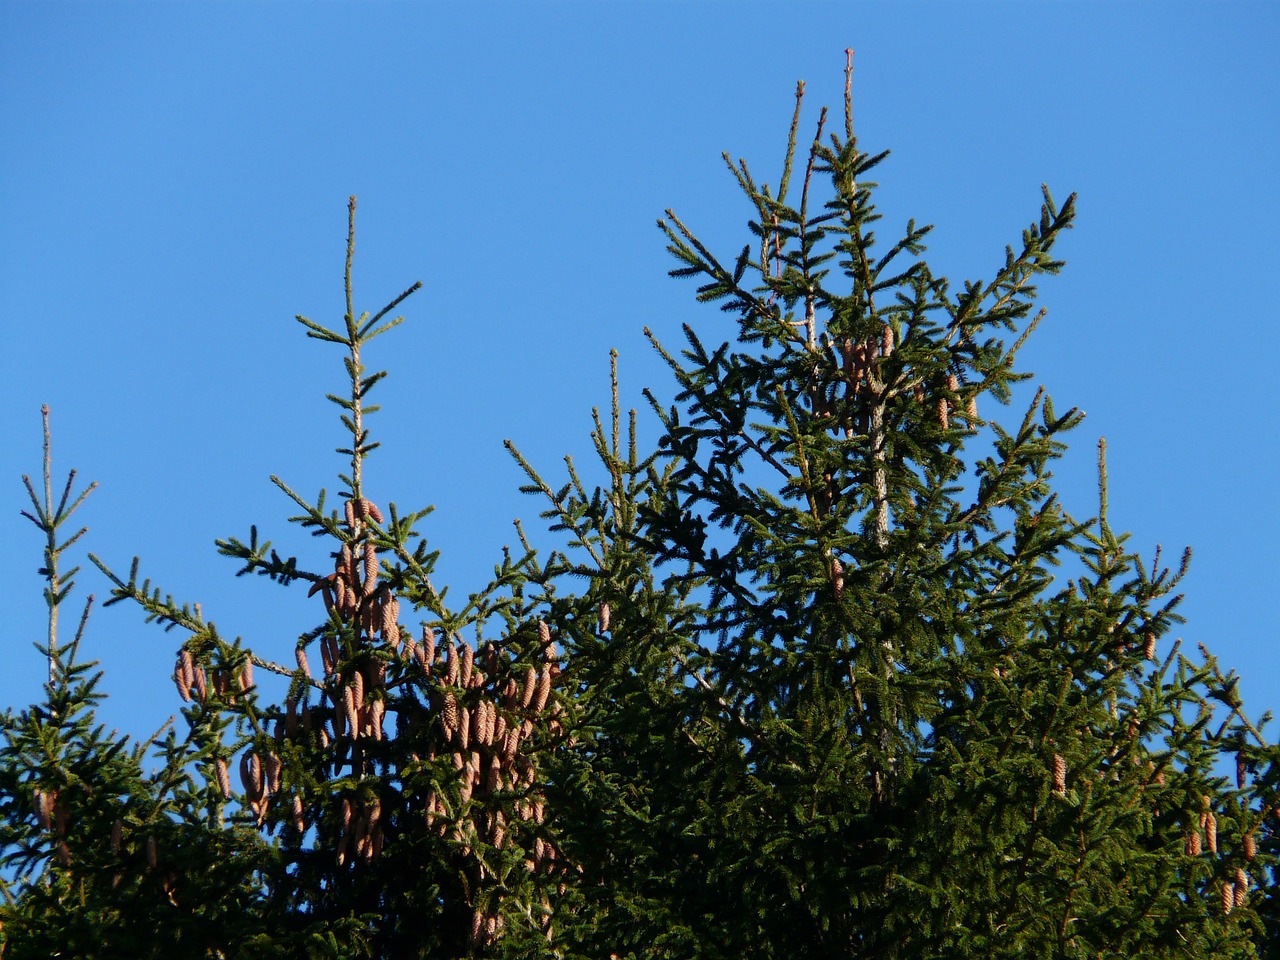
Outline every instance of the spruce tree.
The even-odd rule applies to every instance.
[[[182,737],[170,726],[139,742],[104,729],[94,717],[102,674],[79,656],[94,598],[85,602],[72,641],[61,644],[59,616],[72,591],[79,568],[64,569],[63,556],[86,531],[69,532],[68,523],[95,485],[76,493],[74,469],[56,500],[52,483],[49,411],[44,407],[43,490],[24,477],[33,510],[23,512],[45,535],[42,575],[49,630],[41,649],[50,664],[43,702],[20,712],[0,715],[0,855],[5,903],[0,909],[0,950],[6,958],[92,957],[147,958],[278,955],[272,938],[260,923],[263,889],[257,875],[270,866],[272,852],[255,830],[213,825],[224,800],[193,774],[192,766],[209,757],[209,742],[220,726],[191,727]]]
[[[650,398],[663,429],[656,457],[626,455],[598,429],[596,443],[613,483],[589,496],[574,484],[557,493],[529,467],[532,485],[586,556],[562,570],[589,574],[608,632],[566,628],[589,739],[577,755],[570,857],[584,871],[584,955],[691,957],[1244,957],[1268,952],[1276,936],[1274,888],[1277,751],[1243,713],[1235,676],[1170,637],[1187,562],[1142,561],[1107,517],[1105,444],[1099,444],[1100,509],[1094,520],[1075,520],[1053,490],[1051,469],[1083,414],[1058,410],[1042,389],[1012,422],[998,416],[1022,380],[1018,351],[1045,314],[1035,310],[1036,278],[1062,268],[1054,249],[1074,218],[1075,196],[1058,205],[1046,188],[1040,212],[990,278],[952,286],[923,259],[928,228],[912,222],[884,249],[876,243],[873,171],[888,155],[862,152],[855,137],[847,72],[843,124],[834,131],[823,109],[808,147],[800,148],[801,83],[777,189],[759,182],[745,162],[724,161],[750,204],[749,240],[735,257],[718,257],[670,210],[660,223],[681,277],[698,279],[697,299],[731,315],[734,335],[683,328],[687,344],[677,355],[653,338],[680,388],[671,406]]]
[[[776,188],[725,157],[750,206],[749,241],[735,257],[718,257],[671,211],[659,223],[683,276],[730,317],[731,334],[686,329],[679,352],[650,337],[675,374],[675,402],[648,397],[661,428],[656,449],[640,450],[635,410],[624,427],[615,355],[610,406],[591,433],[601,486],[570,459],[566,481],[552,485],[509,443],[560,544],[540,551],[521,525],[518,552],[501,551],[492,581],[456,604],[434,585],[439,559],[415,529],[428,510],[404,511],[374,493],[369,393],[386,374],[365,369],[367,355],[415,284],[373,315],[356,313],[352,285],[356,206],[349,205],[344,315],[332,326],[298,317],[308,336],[342,352],[342,469],[335,506],[272,477],[318,545],[305,556],[283,556],[256,530],[217,542],[239,571],[310,593],[316,614],[283,649],[254,649],[140,576],[138,560],[124,577],[94,558],[113,585],[110,603],[129,602],[181,639],[172,654],[182,722],[136,745],[95,725],[98,675],[57,632],[73,573],[59,573],[74,484],[55,503],[46,454],[44,497],[28,484],[45,547],[50,675],[44,704],[4,716],[0,732],[0,831],[5,956],[214,957],[1275,957],[1277,750],[1243,711],[1235,676],[1171,637],[1186,563],[1143,562],[1108,520],[1104,447],[1099,447],[1099,515],[1079,521],[1059,501],[1050,471],[1082,417],[1039,392],[1012,421],[999,416],[1025,379],[1018,352],[1037,325],[1036,278],[1062,268],[1054,248],[1074,219],[1075,197],[1057,205],[1046,189],[1040,213],[989,279],[952,286],[923,259],[928,228],[912,223],[881,253],[870,173],[887,155],[863,153],[854,134],[847,67],[842,129],[821,111],[812,140],[801,143],[802,83]]]
[[[291,520],[330,545],[310,560],[281,556],[252,526],[247,538],[218,540],[217,548],[248,573],[308,591],[317,612],[290,649],[253,650],[222,632],[197,603],[179,602],[141,576],[137,558],[125,577],[89,554],[113,585],[110,603],[133,602],[163,628],[182,632],[173,675],[186,732],[152,739],[166,761],[159,779],[141,776],[143,754],[92,729],[93,686],[69,650],[58,655],[48,706],[6,722],[3,779],[6,801],[21,815],[5,838],[5,861],[23,870],[7,928],[13,956],[50,956],[50,944],[72,949],[71,926],[97,938],[84,956],[465,957],[542,955],[554,939],[553,914],[568,872],[544,794],[543,757],[567,738],[564,708],[554,689],[561,669],[555,637],[521,590],[530,556],[501,555],[492,582],[453,608],[431,582],[436,558],[413,528],[430,509],[408,512],[375,504],[363,470],[377,444],[369,434],[370,391],[386,373],[367,371],[362,358],[370,343],[402,321],[388,315],[421,285],[411,286],[372,316],[355,313],[352,286],[355,198],[348,218],[345,315],[332,327],[298,316],[309,337],[342,349],[347,389],[331,396],[347,439],[338,451],[347,460],[336,509],[321,490],[312,502],[273,476],[272,481],[298,508]],[[63,784],[73,779],[113,811],[135,794],[144,812],[84,822]],[[86,902],[83,884],[115,890],[121,874],[138,878],[148,889]],[[35,520],[52,537],[64,514],[45,506]],[[56,770],[30,768],[56,748],[68,755]],[[49,572],[51,617],[68,590]],[[264,674],[280,676],[283,696],[271,697],[258,685]],[[62,824],[69,818],[84,839],[66,849]],[[54,828],[41,805],[55,790]],[[156,928],[150,939],[134,930]]]

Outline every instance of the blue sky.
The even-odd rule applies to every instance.
[[[522,477],[501,446],[508,436],[552,476],[567,452],[589,460],[590,406],[608,402],[608,349],[619,348],[624,404],[639,406],[644,385],[670,396],[670,382],[640,333],[646,324],[673,346],[682,322],[729,337],[728,318],[692,301],[692,286],[665,278],[671,265],[653,221],[670,205],[714,247],[737,252],[748,211],[719,159],[724,149],[776,182],[796,79],[808,81],[811,123],[821,102],[839,106],[845,46],[855,48],[855,121],[864,148],[894,150],[879,170],[883,236],[912,218],[935,224],[929,261],[953,280],[988,275],[1037,212],[1040,184],[1080,195],[1077,225],[1059,247],[1068,268],[1040,288],[1050,316],[1023,354],[1060,409],[1077,404],[1089,414],[1058,474],[1069,509],[1088,516],[1095,507],[1094,443],[1109,440],[1112,520],[1142,550],[1196,548],[1181,633],[1240,670],[1253,712],[1280,706],[1280,638],[1273,613],[1278,566],[1275,307],[1280,12],[1271,3],[692,3],[6,3],[0,7],[0,298],[7,352],[0,392],[0,537],[9,616],[0,704],[36,699],[44,665],[29,644],[42,636],[38,532],[23,518],[22,473],[40,473],[40,403],[53,407],[55,472],[74,466],[102,486],[82,510],[90,547],[123,572],[138,553],[145,573],[266,655],[284,659],[315,605],[261,580],[237,579],[211,543],[256,524],[285,551],[313,558],[318,544],[285,524],[291,505],[266,479],[277,472],[303,494],[335,489],[341,428],[323,394],[342,388],[339,353],[304,337],[292,316],[339,320],[347,195],[359,196],[357,308],[375,310],[416,279],[426,287],[405,305],[406,325],[371,348],[369,365],[391,368],[372,427],[382,443],[366,474],[375,500],[438,507],[423,529],[443,554],[439,578],[460,593],[480,585],[520,516],[536,531],[539,503],[516,492]],[[86,651],[107,666],[108,724],[145,735],[180,706],[169,678],[176,642],[121,605],[93,616]],[[80,589],[107,595],[104,579],[87,568]]]

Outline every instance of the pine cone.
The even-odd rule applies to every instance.
[[[520,705],[521,709],[528,709],[533,701],[537,690],[539,678],[538,673],[534,667],[531,666],[526,669],[520,699]]]
[[[215,774],[221,792],[226,799],[230,799],[231,795],[231,786],[228,768],[225,759],[220,757],[215,760]]]
[[[360,502],[362,515],[367,517],[381,525],[384,521],[384,516],[376,504],[369,500],[362,498]]]
[[[537,689],[532,701],[531,708],[535,714],[540,712],[545,706],[550,695],[552,680],[552,675],[549,669],[544,669],[540,675]]]
[[[187,679],[183,667],[181,658],[180,657],[175,666],[173,677],[181,699],[185,702],[190,702],[192,698],[189,681]]]
[[[501,748],[499,754],[504,764],[511,764],[514,760],[518,749],[520,738],[520,727],[515,727],[506,732],[506,734],[501,743]]]
[[[515,709],[520,703],[520,686],[514,678],[508,678],[503,688],[502,695],[502,705],[504,709],[511,710]]]
[[[491,701],[483,700],[484,714],[484,725],[482,731],[482,743],[487,746],[493,744],[496,732],[498,719],[497,714],[497,708]]]
[[[352,686],[345,686],[343,690],[343,704],[346,727],[353,739],[359,736],[358,715],[358,706]]]
[[[441,719],[443,731],[447,739],[452,739],[459,725],[459,715],[457,703],[452,691],[446,690],[442,694]]]
[[[362,590],[362,595],[367,597],[372,593],[377,583],[379,568],[375,544],[371,541],[366,541],[364,545],[364,580]]]
[[[446,647],[448,651],[448,659],[445,671],[445,682],[451,686],[457,686],[460,673],[459,651],[456,645],[449,641],[446,641]]]
[[[282,763],[279,757],[273,752],[267,752],[263,763],[265,779],[264,795],[279,793],[282,767]]]
[[[252,801],[256,801],[262,797],[264,787],[261,762],[255,753],[248,751],[241,756],[240,767],[241,778],[246,796]]]
[[[460,749],[466,750],[469,744],[471,720],[470,719],[470,711],[464,706],[458,707],[458,723],[456,733],[457,741]]]
[[[492,833],[492,843],[495,848],[501,849],[505,846],[506,834],[505,826],[500,823],[495,823]]]
[[[458,681],[458,685],[463,688],[467,688],[470,684],[471,677],[474,664],[474,652],[472,648],[469,644],[464,643],[461,648],[460,663],[460,668]]]
[[[381,631],[386,639],[394,646],[398,645],[399,639],[398,619],[400,611],[400,606],[397,598],[388,592],[381,607]]]

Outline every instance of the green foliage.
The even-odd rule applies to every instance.
[[[679,385],[673,405],[648,397],[663,430],[656,451],[638,451],[634,410],[624,432],[615,361],[609,424],[595,412],[594,453],[608,482],[591,488],[573,463],[557,488],[509,445],[561,546],[539,554],[521,528],[521,555],[502,554],[491,582],[456,606],[431,581],[437,557],[414,528],[429,510],[380,509],[365,493],[370,390],[386,373],[366,371],[361,353],[416,284],[372,316],[355,313],[350,281],[355,207],[350,206],[345,317],[334,328],[300,317],[309,337],[342,348],[348,390],[336,396],[348,460],[336,510],[273,479],[299,508],[292,519],[329,546],[318,558],[281,557],[256,530],[217,545],[240,569],[315,596],[316,615],[281,662],[220,633],[199,609],[96,560],[121,600],[182,635],[174,673],[185,724],[135,745],[93,725],[98,675],[57,639],[57,614],[72,584],[57,572],[72,483],[55,506],[46,448],[44,500],[28,485],[46,545],[50,678],[43,704],[4,717],[0,746],[5,955],[265,957],[1273,957],[1279,927],[1274,889],[1280,751],[1244,713],[1233,675],[1170,640],[1185,567],[1142,562],[1107,518],[1105,446],[1099,445],[1100,514],[1077,521],[1056,498],[1051,472],[1081,414],[1058,411],[1042,391],[1010,422],[983,418],[1018,395],[1018,351],[1038,322],[1035,281],[1062,268],[1053,250],[1075,214],[1050,196],[992,278],[953,287],[923,260],[928,229],[913,223],[881,254],[870,173],[884,158],[858,148],[847,91],[843,132],[828,134],[825,109],[809,146],[800,148],[801,86],[777,190],[757,181],[745,162],[726,162],[749,203],[748,244],[722,261],[670,210],[660,224],[682,276],[734,320],[732,337],[685,329],[686,347],[673,352],[651,337]],[[254,669],[283,677],[285,699],[271,703],[254,682]]]
[[[1035,277],[1061,269],[1053,248],[1074,217],[1074,196],[1060,206],[1050,196],[994,276],[954,291],[922,258],[928,228],[911,223],[882,256],[875,249],[872,170],[884,157],[859,150],[847,102],[844,134],[827,136],[825,111],[807,152],[798,204],[787,193],[796,158],[801,86],[779,190],[758,183],[746,164],[726,161],[751,207],[750,242],[733,261],[718,259],[673,212],[659,223],[679,264],[672,275],[698,279],[697,299],[717,303],[736,320],[735,336],[717,345],[687,326],[679,356],[655,342],[681,387],[673,407],[652,404],[664,427],[658,456],[639,463],[596,441],[614,483],[604,494],[532,484],[554,502],[549,514],[590,557],[591,594],[611,609],[609,642],[573,633],[572,668],[582,678],[584,722],[595,731],[589,754],[578,754],[571,858],[583,866],[589,921],[575,928],[583,955],[652,956],[1252,957],[1275,937],[1274,871],[1277,751],[1243,715],[1232,676],[1168,643],[1184,568],[1145,567],[1107,520],[1104,448],[1100,447],[1101,510],[1094,521],[1072,519],[1051,490],[1051,468],[1080,417],[1038,392],[1013,430],[979,416],[979,407],[1008,402],[1020,380],[1016,354],[1044,312],[1034,313]],[[1081,573],[1063,584],[1059,568]]]

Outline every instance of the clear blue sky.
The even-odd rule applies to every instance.
[[[1060,246],[1068,269],[1041,288],[1049,316],[1024,357],[1058,402],[1089,414],[1058,474],[1069,509],[1088,516],[1095,506],[1094,442],[1110,443],[1112,519],[1142,550],[1196,548],[1181,634],[1240,669],[1253,711],[1280,706],[1277,541],[1276,240],[1280,16],[1274,3],[410,3],[9,3],[0,4],[0,309],[5,331],[0,514],[7,621],[0,704],[36,698],[44,667],[29,644],[42,636],[38,532],[22,518],[21,473],[40,473],[40,403],[53,406],[55,470],[73,466],[102,485],[83,510],[91,548],[124,572],[135,552],[164,589],[203,606],[222,629],[283,660],[315,604],[260,580],[236,580],[211,543],[255,523],[285,551],[313,558],[319,544],[283,523],[292,506],[266,479],[277,472],[307,496],[336,485],[340,429],[324,393],[342,387],[339,353],[302,336],[293,314],[338,321],[347,195],[360,196],[356,300],[371,311],[418,278],[426,288],[406,304],[407,324],[372,348],[369,364],[390,367],[368,479],[374,499],[439,508],[423,529],[444,553],[439,578],[461,592],[480,584],[521,515],[535,531],[540,504],[516,492],[522,478],[501,447],[509,436],[552,476],[565,452],[589,459],[589,408],[608,402],[607,350],[620,348],[624,403],[639,406],[642,386],[672,392],[640,332],[646,323],[672,344],[683,322],[729,335],[728,319],[673,279],[654,220],[669,205],[713,244],[736,252],[748,212],[719,160],[725,149],[776,182],[796,79],[808,80],[811,106],[840,102],[844,47],[855,47],[855,121],[865,148],[895,151],[879,172],[886,231],[913,217],[936,224],[929,259],[953,280],[989,274],[1037,211],[1040,183],[1080,195],[1078,225]],[[169,678],[176,642],[121,605],[94,615],[86,648],[107,666],[108,723],[144,735],[180,706]],[[105,581],[87,568],[80,585],[105,598]]]

